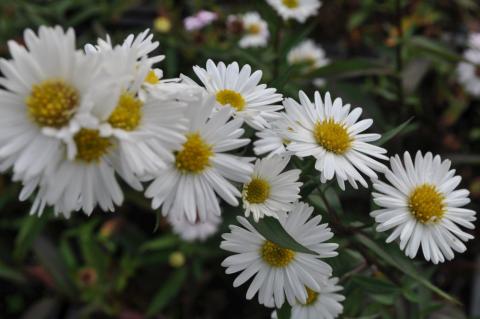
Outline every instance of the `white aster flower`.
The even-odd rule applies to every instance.
[[[332,268],[320,259],[338,255],[335,251],[337,244],[324,242],[334,237],[327,224],[320,224],[321,216],[311,217],[313,208],[304,203],[300,202],[293,207],[292,211],[279,217],[280,223],[289,234],[299,243],[318,254],[308,254],[294,251],[280,246],[266,239],[243,217],[236,217],[241,226],[230,225],[231,232],[224,234],[220,247],[235,254],[225,259],[222,264],[226,269],[227,274],[240,272],[233,284],[236,288],[254,276],[246,295],[247,299],[251,299],[258,293],[259,304],[280,308],[286,299],[290,305],[294,305],[299,301],[306,304],[308,298],[307,287],[315,291],[320,291],[322,286],[331,274]]]
[[[239,191],[231,182],[247,182],[253,168],[248,159],[224,153],[243,146],[249,143],[249,139],[240,138],[245,131],[241,128],[243,123],[241,119],[234,119],[229,121],[231,109],[225,108],[212,115],[215,102],[215,96],[201,94],[198,100],[190,101],[186,114],[189,120],[188,129],[185,135],[185,142],[179,151],[173,153],[172,159],[167,162],[167,167],[157,172],[156,178],[147,189],[146,196],[152,199],[152,206],[155,210],[161,206],[163,216],[171,215],[178,219],[186,218],[191,222],[206,220],[208,214],[220,215],[220,209],[216,194],[217,194],[233,207],[238,205],[237,197],[241,196]]]
[[[244,119],[246,123],[256,129],[262,129],[269,126],[268,122],[277,119],[279,116],[276,111],[281,110],[283,106],[275,104],[282,100],[282,95],[277,93],[275,88],[269,88],[264,84],[259,84],[262,76],[262,71],[258,70],[252,74],[250,65],[244,65],[240,70],[238,63],[234,62],[226,66],[222,61],[216,66],[212,60],[207,60],[206,70],[198,66],[194,66],[194,71],[208,92],[215,95],[217,109],[221,109],[227,106],[232,108],[234,116]],[[185,76],[182,76],[185,82],[195,84],[192,80]]]
[[[271,127],[265,129],[261,131],[256,132],[256,136],[258,137],[254,142],[254,147],[253,149],[256,155],[258,156],[267,154],[267,157],[278,155],[283,157],[290,156],[292,152],[288,151],[286,147],[290,142],[283,136],[283,132],[287,131],[288,127],[285,125],[285,121],[282,118],[271,123]]]
[[[283,133],[290,142],[286,148],[297,156],[302,157],[313,156],[316,160],[315,168],[320,172],[320,178],[323,183],[336,177],[339,187],[345,190],[345,181],[349,182],[356,189],[358,181],[365,187],[369,186],[360,172],[372,178],[378,177],[375,171],[383,171],[386,167],[375,159],[389,159],[385,156],[386,150],[368,143],[380,139],[380,134],[372,134],[362,133],[372,125],[373,121],[368,119],[357,122],[362,112],[361,108],[356,108],[350,111],[350,104],[344,105],[339,97],[332,102],[329,92],[325,96],[325,101],[321,99],[319,92],[315,92],[315,99],[312,104],[304,92],[300,91],[299,96],[301,104],[290,98],[283,101],[286,110],[285,118],[290,129]]]
[[[245,210],[245,216],[248,218],[251,212],[256,223],[264,216],[272,216],[278,218],[279,215],[292,209],[292,203],[296,201],[300,197],[299,193],[302,183],[298,181],[301,171],[297,169],[289,170],[282,173],[289,162],[289,157],[280,158],[278,155],[270,158],[258,159],[255,164],[253,172],[248,182],[244,185],[242,193],[243,202],[243,206]]]
[[[114,104],[114,99],[109,97],[109,92],[113,90],[113,82],[102,76],[98,70],[98,60],[90,59],[81,52],[75,49],[75,34],[71,28],[66,33],[59,27],[52,28],[40,27],[37,35],[28,28],[24,34],[25,48],[12,41],[7,42],[13,60],[0,60],[0,70],[4,77],[0,78],[0,85],[6,89],[0,89],[0,155],[1,169],[5,170],[13,166],[14,179],[31,179],[42,173],[49,166],[53,165],[63,156],[65,151],[61,140],[69,138],[79,130],[79,120],[92,122],[92,117],[88,115],[88,110],[91,105],[100,101],[108,105]]]
[[[150,59],[147,55],[155,45],[151,41],[150,35],[145,41],[145,32],[139,35],[136,39],[144,39],[143,42],[133,41],[133,36],[129,36],[122,46],[108,47],[98,46],[97,51],[91,51],[90,55],[99,55],[103,60],[104,72],[110,76],[118,79],[121,90],[117,96],[116,104],[109,108],[99,104],[92,108],[92,111],[100,121],[99,129],[103,137],[116,137],[115,158],[124,171],[128,171],[141,178],[155,174],[158,170],[166,167],[166,161],[172,161],[174,157],[171,151],[179,149],[184,140],[184,133],[186,126],[184,115],[185,104],[180,102],[182,92],[178,89],[175,97],[164,98],[159,94],[152,94],[144,93],[142,98],[142,88],[146,82],[150,85],[162,86],[151,64],[154,60]]]
[[[469,48],[477,50],[480,50],[480,33],[470,33],[468,39],[468,44]]]
[[[464,57],[468,62],[464,61],[460,62],[457,68],[458,81],[465,89],[469,93],[473,96],[478,97],[480,96],[480,50],[475,49],[471,49],[464,52]]]
[[[266,47],[269,36],[268,23],[264,20],[263,20],[257,12],[248,12],[241,16],[240,20],[242,21],[244,36],[239,40],[239,45],[241,48],[256,47]]]
[[[420,246],[426,260],[434,263],[443,262],[454,258],[454,251],[461,253],[465,251],[467,247],[462,243],[474,238],[473,236],[461,230],[459,226],[474,230],[475,212],[461,207],[470,202],[468,189],[454,190],[461,183],[461,176],[455,176],[455,170],[450,169],[451,164],[449,160],[442,161],[439,155],[434,157],[430,151],[423,156],[418,151],[413,162],[409,153],[405,151],[403,165],[398,154],[390,159],[391,169],[384,173],[390,185],[381,181],[374,181],[373,187],[377,192],[373,192],[374,202],[382,208],[371,213],[378,224],[377,231],[393,230],[386,242],[400,238],[400,247],[410,259],[415,257]]]
[[[332,276],[326,283],[321,285],[321,291],[317,292],[309,288],[307,288],[308,297],[306,303],[298,303],[291,307],[291,319],[331,319],[336,318],[344,311],[341,302],[345,300],[344,296],[338,293],[340,291],[344,288],[338,285],[338,278]],[[276,310],[272,314],[272,319],[277,319]]]
[[[173,229],[173,232],[180,236],[183,240],[188,241],[205,241],[209,237],[216,233],[221,222],[221,217],[212,214],[208,214],[206,221],[199,221],[191,222],[185,219],[179,219],[170,217],[168,220],[171,225]]]
[[[308,17],[316,15],[318,10],[322,4],[320,0],[267,0],[267,3],[274,8],[281,17],[285,20],[294,19],[301,23],[304,23]]]
[[[290,65],[301,64],[305,65],[307,71],[311,71],[321,67],[325,65],[329,62],[325,55],[325,51],[318,45],[313,41],[308,39],[303,41],[299,44],[290,50],[287,56],[287,61]]]

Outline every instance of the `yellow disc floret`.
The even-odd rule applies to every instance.
[[[101,137],[98,130],[91,129],[87,129],[83,128],[79,132],[75,134],[74,139],[77,149],[77,153],[76,158],[77,160],[89,163],[92,162],[98,162],[102,156],[106,154],[108,150],[112,145],[111,141],[107,138]]]
[[[261,29],[259,25],[257,24],[251,24],[246,28],[247,32],[247,33],[255,35],[260,33]]]
[[[53,80],[46,80],[35,85],[33,85],[30,95],[26,98],[27,111],[35,123],[42,127],[49,127],[60,128],[66,125],[74,115],[79,103],[79,94],[76,89],[62,80],[51,79]]]
[[[261,254],[262,258],[266,263],[272,267],[286,267],[294,258],[295,252],[289,249],[280,246],[268,240],[264,242],[261,248]]]
[[[438,222],[443,217],[445,210],[444,200],[444,196],[440,193],[434,185],[428,184],[423,184],[416,187],[410,194],[408,202],[408,206],[412,215],[421,223]]]
[[[297,8],[299,5],[299,1],[297,0],[282,0],[282,3],[287,7],[291,9]]]
[[[244,186],[244,190],[245,200],[253,204],[257,204],[264,203],[268,199],[270,192],[270,184],[266,180],[259,178],[253,178],[249,183]]]
[[[313,304],[317,299],[319,294],[311,289],[307,287],[306,288],[307,294],[307,298],[305,304],[304,302],[303,306],[309,306]]]
[[[227,89],[225,89],[218,92],[217,91],[216,98],[217,102],[218,102],[223,105],[230,105],[238,111],[242,111],[244,109],[245,105],[246,104],[244,99],[241,94],[235,91]]]
[[[144,80],[145,83],[152,84],[152,85],[157,84],[161,81],[160,80],[155,73],[154,70],[150,70],[146,76]]]
[[[349,135],[345,126],[336,122],[332,119],[328,119],[321,122],[317,122],[314,127],[313,132],[314,137],[317,143],[321,146],[326,150],[333,153],[338,154],[343,154],[349,150],[351,146],[351,140]]]
[[[136,97],[129,93],[125,92],[120,97],[117,105],[114,110],[111,114],[108,120],[112,127],[129,131],[136,129],[140,123],[142,116],[142,107],[143,103]]]
[[[177,169],[185,173],[199,173],[205,170],[210,164],[210,159],[213,154],[212,146],[206,143],[198,133],[191,133],[187,135],[187,139],[183,146],[182,150],[176,153],[176,159],[175,164]]]

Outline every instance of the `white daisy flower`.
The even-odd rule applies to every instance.
[[[267,157],[278,155],[283,157],[290,156],[292,152],[288,151],[286,147],[290,142],[283,136],[283,132],[289,129],[285,124],[284,119],[280,119],[271,123],[271,128],[267,128],[261,131],[256,132],[257,139],[253,142],[254,146],[253,150],[257,156],[268,154]]]
[[[415,257],[420,246],[426,260],[434,263],[443,262],[454,258],[454,251],[460,253],[464,252],[466,248],[462,241],[473,240],[473,236],[461,230],[459,226],[474,230],[475,212],[461,207],[470,202],[469,191],[465,189],[455,190],[461,181],[461,176],[455,176],[455,170],[450,169],[451,164],[449,160],[442,161],[439,155],[434,157],[429,151],[424,157],[420,151],[416,154],[414,162],[408,152],[404,152],[403,165],[398,155],[390,159],[391,169],[385,172],[386,178],[391,185],[377,180],[373,185],[377,192],[373,193],[374,202],[382,208],[371,213],[378,224],[377,231],[381,232],[393,229],[393,231],[387,239],[388,243],[400,237],[400,247],[410,259]]]
[[[282,95],[277,93],[275,88],[269,88],[264,84],[259,84],[262,76],[262,71],[257,70],[252,74],[250,65],[244,65],[240,70],[238,63],[234,62],[226,66],[222,61],[216,66],[212,60],[207,60],[206,70],[198,66],[193,67],[194,71],[208,92],[215,95],[217,109],[221,109],[229,105],[233,111],[234,116],[244,119],[247,124],[256,129],[262,129],[269,126],[268,122],[279,118],[277,111],[283,108],[281,105],[274,104],[282,100]],[[185,83],[196,83],[187,77],[182,75]]]
[[[459,63],[457,70],[457,74],[459,83],[463,86],[465,90],[473,96],[478,97],[480,96],[480,50],[475,49],[471,49],[464,52],[463,56],[468,62],[464,61]]]
[[[231,116],[229,108],[225,108],[211,115],[215,102],[215,96],[201,94],[198,100],[190,102],[185,116],[189,119],[188,129],[185,135],[185,142],[179,151],[173,153],[173,158],[167,162],[167,167],[157,172],[157,177],[146,190],[146,197],[153,198],[151,206],[155,209],[162,206],[162,215],[179,219],[186,218],[191,222],[206,220],[208,214],[220,215],[220,209],[216,194],[233,206],[239,205],[236,197],[242,196],[238,190],[231,182],[247,182],[252,171],[252,166],[249,159],[225,153],[239,148],[249,143],[249,139],[240,138],[245,131],[241,128],[243,123],[241,119],[228,120]]]
[[[169,218],[168,220],[172,227],[174,233],[180,236],[183,240],[191,242],[196,240],[203,241],[210,237],[216,233],[221,222],[221,217],[212,214],[208,214],[206,221],[199,221],[191,222],[185,219]]]
[[[115,90],[113,81],[106,78],[98,71],[99,60],[89,58],[75,48],[75,34],[71,28],[66,33],[59,27],[52,28],[40,27],[37,35],[28,28],[24,34],[25,48],[12,41],[7,42],[13,60],[0,60],[0,70],[4,77],[0,78],[0,85],[6,89],[0,89],[0,153],[1,169],[6,170],[13,166],[14,178],[29,180],[40,174],[64,156],[65,149],[61,140],[70,138],[80,129],[79,120],[89,123],[95,120],[87,113],[93,103],[103,103],[108,106],[116,103],[109,93]]]
[[[339,97],[332,102],[329,92],[325,96],[325,101],[321,99],[319,92],[315,92],[315,99],[313,104],[308,98],[304,92],[300,91],[299,96],[301,104],[290,98],[283,101],[286,110],[285,118],[290,129],[283,133],[290,142],[286,148],[299,157],[312,156],[316,158],[315,168],[320,172],[320,178],[323,183],[336,177],[338,183],[341,189],[345,189],[345,181],[349,182],[356,189],[358,181],[365,187],[369,187],[360,172],[372,178],[378,177],[375,171],[383,171],[386,167],[375,159],[389,159],[385,156],[386,150],[368,143],[380,139],[380,134],[372,134],[362,133],[372,125],[373,121],[368,119],[357,122],[362,112],[361,108],[356,108],[350,111],[350,104],[344,105]]]
[[[471,49],[480,50],[480,33],[470,33],[468,39],[468,45]]]
[[[308,295],[307,300],[304,304],[298,303],[291,307],[291,318],[298,319],[330,319],[337,318],[343,311],[343,307],[341,303],[346,298],[338,292],[344,289],[338,285],[338,278],[334,277],[329,279],[325,284],[322,284],[320,292],[317,292],[307,287],[307,293]],[[272,319],[278,319],[276,312],[275,310],[272,314]]]
[[[301,23],[304,23],[308,17],[312,16],[317,14],[318,10],[322,4],[320,0],[267,0],[267,3],[274,8],[281,17],[285,20],[294,19]]]
[[[300,197],[299,193],[302,183],[298,181],[301,171],[297,169],[289,170],[282,173],[289,162],[289,157],[280,158],[278,155],[270,158],[258,159],[255,164],[253,172],[248,182],[244,184],[242,193],[243,205],[245,212],[245,216],[248,218],[251,212],[256,223],[264,216],[272,216],[278,218],[279,215],[288,211],[292,208],[292,203],[296,201]]]
[[[257,12],[248,12],[243,15],[239,18],[242,22],[244,35],[239,41],[239,45],[241,48],[258,47],[265,47],[267,44],[269,36],[268,23],[264,20],[263,20]]]
[[[103,65],[106,73],[110,76],[117,78],[121,89],[113,108],[107,108],[102,105],[97,105],[91,110],[101,122],[99,128],[102,136],[106,137],[113,136],[118,140],[115,150],[115,154],[121,166],[126,170],[141,178],[155,174],[158,170],[166,167],[166,161],[172,161],[174,157],[171,151],[179,149],[185,138],[186,122],[184,115],[185,103],[180,102],[182,91],[176,90],[176,97],[163,98],[158,94],[145,94],[141,99],[142,85],[146,82],[152,85],[162,86],[152,68],[152,60],[141,54],[150,52],[147,44],[143,50],[141,44],[134,45],[128,39],[133,37],[129,36],[123,45],[112,48],[99,46],[98,50],[89,53],[93,55],[99,54],[104,61]],[[137,37],[143,40],[145,32]],[[148,41],[151,42],[151,37],[147,37]]]
[[[310,218],[314,209],[305,203],[299,202],[293,208],[291,212],[280,216],[280,222],[284,229],[299,243],[318,254],[308,254],[294,251],[280,246],[266,239],[243,217],[236,217],[241,226],[230,225],[231,232],[224,234],[220,247],[236,254],[226,258],[221,265],[227,268],[225,273],[230,274],[240,272],[233,284],[236,288],[254,276],[246,295],[247,299],[251,299],[258,293],[259,304],[280,308],[286,299],[290,305],[294,305],[299,301],[306,304],[308,296],[306,286],[315,291],[320,291],[322,286],[331,274],[332,268],[320,259],[337,256],[335,249],[339,246],[334,243],[324,243],[334,236],[326,224],[321,224],[321,215]]]
[[[287,56],[287,61],[290,65],[301,64],[306,65],[306,71],[312,71],[325,65],[329,62],[325,55],[325,51],[318,45],[313,41],[309,39],[303,41],[299,44],[290,50]]]

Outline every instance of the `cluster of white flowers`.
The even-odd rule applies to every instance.
[[[34,198],[31,213],[41,214],[47,205],[68,218],[75,210],[90,214],[97,207],[104,211],[112,211],[124,201],[118,177],[136,190],[142,191],[146,183],[145,197],[152,199],[152,207],[167,217],[176,233],[186,240],[203,240],[215,232],[221,220],[220,198],[232,206],[238,206],[241,198],[246,217],[237,217],[240,226],[230,225],[230,233],[224,234],[221,248],[234,254],[223,261],[228,273],[240,273],[233,283],[238,286],[253,278],[247,292],[248,300],[258,294],[258,301],[268,307],[281,307],[285,301],[291,305],[294,318],[334,318],[342,312],[340,288],[330,266],[322,259],[336,256],[337,244],[327,242],[334,236],[327,224],[321,224],[322,217],[300,197],[300,170],[289,168],[291,156],[314,159],[319,184],[335,179],[343,191],[349,183],[354,189],[373,183],[375,203],[382,208],[371,213],[378,224],[378,231],[393,230],[387,241],[399,240],[400,248],[413,259],[421,245],[425,259],[436,263],[454,258],[454,252],[465,252],[464,242],[473,237],[458,227],[474,228],[475,212],[461,207],[469,202],[467,190],[455,190],[461,180],[450,167],[450,163],[428,153],[424,157],[419,151],[414,160],[405,152],[403,165],[398,156],[391,157],[389,170],[381,161],[388,159],[386,150],[372,143],[380,140],[381,135],[365,132],[374,124],[371,119],[360,119],[362,108],[354,108],[328,93],[323,97],[316,91],[312,100],[301,90],[298,101],[285,97],[261,82],[263,73],[246,65],[218,63],[208,60],[205,68],[194,66],[198,82],[184,75],[176,79],[163,79],[161,70],[154,67],[165,57],[153,54],[158,45],[147,30],[137,36],[130,35],[120,44],[112,44],[109,37],[81,50],[76,49],[74,30],[40,27],[37,35],[31,29],[24,32],[25,47],[12,41],[8,43],[12,59],[0,61],[0,167],[2,171],[12,170],[14,180],[23,183],[20,199]],[[282,246],[259,233],[254,225],[267,216],[276,218],[287,233],[312,253],[298,252]],[[257,131],[253,149],[258,158],[245,156],[243,150],[252,141],[244,136],[244,124]],[[384,173],[388,183],[380,181],[377,173]],[[315,1],[297,0],[282,3],[310,3]]]
[[[480,97],[480,33],[474,33],[469,35],[468,44],[468,48],[464,51],[463,56],[464,60],[458,64],[457,70],[458,80],[461,85],[465,88],[465,91],[475,97]]]

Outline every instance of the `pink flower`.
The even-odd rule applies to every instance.
[[[184,26],[187,31],[191,31],[198,30],[210,24],[218,18],[218,17],[217,13],[204,10],[198,11],[195,15],[187,17],[184,20]]]

